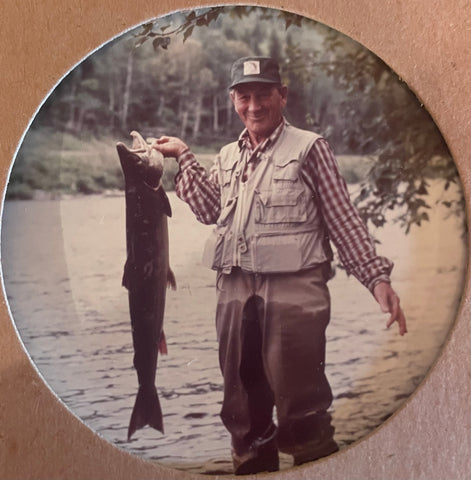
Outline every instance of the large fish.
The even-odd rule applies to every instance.
[[[161,153],[151,148],[138,132],[131,132],[133,140],[131,149],[121,142],[117,143],[117,149],[125,181],[127,258],[122,282],[128,291],[134,351],[134,364],[137,374],[139,387],[128,429],[128,441],[137,429],[149,425],[163,433],[162,412],[155,384],[158,353],[166,353],[166,346],[163,325],[166,291],[168,285],[175,287],[175,278],[169,266],[169,248],[167,218],[171,216],[171,209],[168,198],[161,184],[164,159]]]

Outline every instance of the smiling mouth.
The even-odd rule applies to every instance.
[[[249,117],[249,120],[254,121],[260,121],[265,119],[265,115],[260,115],[262,116],[255,116],[255,117],[253,116]]]

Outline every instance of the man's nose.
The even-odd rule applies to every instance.
[[[258,110],[261,106],[261,103],[259,99],[255,96],[251,96],[249,100],[249,109],[250,111],[254,111]]]

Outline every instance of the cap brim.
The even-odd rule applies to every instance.
[[[235,82],[227,88],[231,89],[239,85],[250,83],[260,83],[271,84],[275,85],[280,83],[279,81],[267,79],[260,78],[259,76],[245,76],[244,78]]]

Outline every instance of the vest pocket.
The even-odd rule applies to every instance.
[[[235,167],[238,160],[239,159],[234,159],[231,161],[226,163],[220,167],[220,178],[221,186],[223,187],[227,187],[231,182]]]
[[[221,184],[223,187],[227,187],[230,184],[232,176],[232,169],[221,169]]]
[[[299,235],[295,234],[285,234],[283,235],[256,235],[253,240],[252,247],[252,258],[253,270],[256,272],[291,272],[300,270],[303,266],[303,254]]]
[[[225,232],[225,229],[220,229],[216,228],[211,233],[205,244],[202,260],[203,265],[212,269],[223,269],[230,268],[232,264],[232,232]]]
[[[255,201],[255,222],[261,224],[297,223],[301,223],[307,221],[307,213],[304,198],[304,189],[297,189],[295,190],[268,190],[256,192]]]
[[[222,258],[223,240],[223,236],[215,230],[213,230],[210,235],[205,244],[203,252],[202,261],[203,265],[212,269],[215,268],[216,258]]]
[[[274,182],[281,185],[285,182],[290,185],[298,180],[300,167],[300,163],[298,159],[288,159],[283,161],[279,160],[274,166],[273,178]]]

